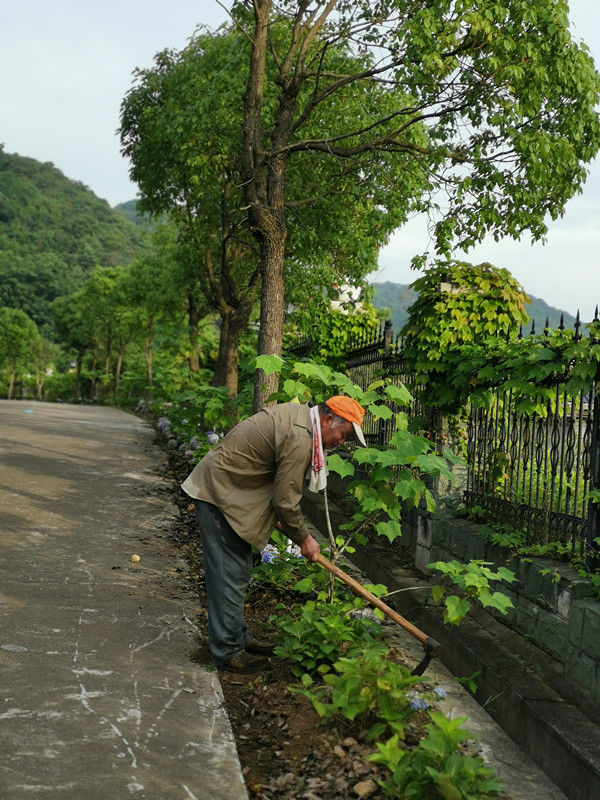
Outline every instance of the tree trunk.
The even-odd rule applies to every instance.
[[[114,398],[117,399],[119,395],[120,376],[122,368],[124,357],[125,343],[121,341],[120,343],[117,360],[115,368],[115,373]]]
[[[281,355],[282,348],[284,313],[284,262],[286,238],[285,224],[280,229],[271,231],[271,235],[264,238],[261,249],[262,277],[260,318],[260,327],[258,343],[258,353],[264,355]],[[279,377],[276,372],[266,376],[263,370],[257,370],[255,377],[253,405],[256,412],[267,403],[268,397],[278,389]]]
[[[220,331],[219,348],[212,384],[214,386],[225,386],[230,397],[234,397],[238,392],[238,354],[240,338],[248,323],[252,307],[252,302],[243,302],[239,308],[232,308],[226,313],[222,314],[222,322]]]
[[[92,376],[90,384],[90,393],[89,400],[95,400],[97,381],[97,376],[96,372],[97,366],[97,352],[94,350],[92,358]]]
[[[147,328],[146,333],[144,351],[144,355],[146,364],[147,382],[148,395],[149,399],[152,399],[154,393],[153,374],[152,342],[151,327],[150,324]]]
[[[188,295],[188,326],[190,345],[190,354],[188,360],[189,370],[194,373],[199,371],[200,366],[199,349],[199,324],[201,316],[197,301],[192,291]]]
[[[9,378],[7,398],[9,400],[13,398],[14,384],[15,383],[16,371],[12,366],[9,370]]]
[[[84,351],[77,351],[76,368],[75,391],[76,398],[79,399],[82,397],[81,388],[81,376],[84,353]]]
[[[261,355],[281,355],[283,334],[284,306],[284,263],[287,232],[285,213],[285,177],[287,162],[285,147],[291,135],[299,88],[299,84],[292,75],[293,71],[291,61],[281,64],[277,83],[280,88],[278,100],[279,106],[273,125],[268,151],[276,153],[271,156],[265,149],[262,119],[271,5],[271,0],[254,0],[254,30],[248,79],[244,96],[243,157],[244,196],[248,207],[250,228],[260,247],[262,280],[260,329],[258,350]],[[258,410],[278,387],[278,375],[265,376],[263,370],[256,370],[254,391],[254,409]]]

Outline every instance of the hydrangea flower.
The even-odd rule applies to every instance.
[[[411,709],[416,710],[427,710],[430,705],[426,699],[416,696],[410,700],[410,705]]]
[[[276,559],[278,555],[278,551],[275,547],[271,545],[267,545],[261,552],[261,563],[273,563]]]
[[[439,687],[434,687],[436,688],[432,691],[437,699],[444,699],[447,697],[447,693],[443,688]]]
[[[216,444],[219,440],[219,436],[215,432],[211,430],[206,433],[206,437],[208,442],[212,445]]]

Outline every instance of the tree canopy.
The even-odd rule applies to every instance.
[[[278,319],[287,230],[285,210],[288,193],[287,172],[292,160],[310,153],[359,169],[372,180],[377,161],[386,158],[402,174],[420,174],[426,187],[412,209],[430,213],[435,253],[449,256],[454,247],[468,248],[486,235],[541,238],[546,231],[547,214],[556,219],[585,179],[587,165],[600,146],[600,125],[595,108],[599,98],[600,80],[586,47],[572,41],[568,25],[568,6],[564,0],[502,0],[477,5],[470,0],[401,1],[397,0],[316,0],[313,4],[300,0],[238,0],[231,9],[235,21],[246,33],[251,49],[244,103],[243,185],[251,227],[261,247],[263,282],[262,352],[278,352]],[[345,112],[341,101],[335,125],[327,125],[327,111],[338,98],[366,94],[373,99],[357,114]]]
[[[225,372],[237,369],[236,342],[248,322],[260,279],[260,251],[248,225],[242,185],[242,155],[243,93],[248,73],[249,43],[236,27],[225,27],[213,34],[200,31],[182,52],[165,51],[156,55],[154,68],[138,71],[136,84],[122,103],[121,134],[124,152],[131,160],[131,177],[140,184],[142,208],[155,214],[169,213],[180,231],[180,238],[196,251],[196,269],[204,293],[222,317],[222,345],[216,369],[219,373],[221,360],[230,360]],[[274,315],[281,315],[284,301],[304,302],[308,283],[314,291],[344,277],[359,281],[376,266],[378,248],[407,215],[406,193],[419,194],[422,188],[416,179],[401,178],[390,163],[377,173],[353,163],[350,168],[311,153],[297,158],[287,173],[287,242],[286,285],[281,287],[280,303],[272,308]],[[343,113],[359,115],[371,101],[372,89],[363,94],[349,93],[323,109],[327,124],[334,127]],[[276,93],[272,92],[271,105],[276,106]],[[347,59],[341,52],[334,58]]]

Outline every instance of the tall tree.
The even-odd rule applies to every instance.
[[[141,193],[140,208],[155,215],[168,214],[179,232],[179,253],[173,268],[187,288],[188,315],[192,345],[196,339],[199,321],[206,312],[201,299],[205,298],[221,317],[220,345],[215,374],[215,385],[226,385],[231,395],[237,393],[237,354],[239,339],[248,322],[257,291],[259,263],[253,240],[244,228],[245,215],[241,210],[238,161],[240,116],[234,98],[237,86],[239,99],[243,85],[244,53],[230,35],[199,34],[182,52],[165,51],[156,55],[154,68],[136,71],[137,82],[123,101],[121,112],[121,130],[122,152],[132,160],[130,175],[139,185]],[[191,369],[197,369],[198,363],[192,348]]]
[[[260,253],[253,232],[249,231],[242,184],[242,156],[243,92],[247,81],[250,44],[236,27],[224,28],[214,34],[200,33],[182,53],[158,53],[155,68],[138,73],[138,83],[123,102],[121,134],[124,152],[132,161],[131,177],[140,184],[143,207],[156,213],[169,211],[178,226],[181,240],[196,254],[198,274],[203,292],[221,316],[221,340],[214,381],[235,389],[237,378],[237,348],[240,336],[248,322],[260,282]],[[405,164],[402,176],[396,163],[387,159],[375,175],[371,164],[347,165],[320,158],[298,157],[288,172],[286,211],[289,217],[287,288],[282,277],[278,304],[274,304],[271,313],[282,321],[284,299],[297,300],[311,284],[313,293],[334,280],[361,279],[376,266],[377,249],[405,218],[409,208],[406,197],[419,197],[424,185],[422,175]],[[326,108],[330,128],[346,113],[359,117],[370,104],[371,86],[362,93],[349,93]],[[271,115],[278,99],[274,90],[264,112]],[[415,125],[415,135],[423,136],[423,129]],[[337,60],[347,60],[342,52]],[[262,320],[261,329],[269,326]]]
[[[118,288],[124,305],[135,309],[135,319],[142,336],[148,392],[151,397],[154,389],[153,364],[153,345],[156,327],[159,322],[175,318],[182,319],[187,312],[190,347],[189,364],[191,371],[197,371],[199,363],[198,344],[198,324],[207,311],[205,301],[198,289],[196,276],[183,259],[182,248],[177,246],[172,226],[162,225],[155,229],[152,238],[152,245],[135,259],[124,274]]]
[[[88,316],[83,299],[82,289],[72,294],[59,297],[55,299],[51,306],[51,321],[54,337],[69,351],[75,351],[76,359],[75,398],[82,398],[81,378],[84,358],[87,352],[94,347],[94,335],[92,319]]]
[[[15,381],[19,371],[27,365],[30,355],[30,349],[39,337],[37,326],[23,311],[8,307],[1,307],[0,312],[0,367],[6,368],[8,379],[8,385],[7,396],[10,400],[13,396]]]
[[[317,163],[333,160],[372,178],[382,167],[421,171],[428,190],[412,208],[431,212],[436,254],[448,256],[454,246],[468,248],[486,235],[519,237],[527,231],[536,240],[546,233],[545,216],[557,217],[585,179],[586,167],[600,145],[600,126],[595,107],[599,98],[600,80],[585,46],[574,43],[568,29],[568,6],[564,0],[503,0],[482,4],[467,0],[313,0],[238,0],[231,14],[250,42],[249,72],[244,98],[242,182],[252,231],[260,245],[262,278],[260,352],[280,352],[283,314],[283,282],[288,224],[286,209],[289,169],[295,159],[312,154]],[[347,99],[358,94],[369,98],[361,114],[345,113]],[[334,125],[329,110],[339,109]]]
[[[35,386],[36,396],[38,400],[42,400],[45,380],[53,367],[60,354],[60,349],[58,345],[40,336],[33,339],[30,349],[30,370]]]

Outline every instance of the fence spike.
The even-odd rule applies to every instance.
[[[535,318],[532,319],[532,324],[531,328],[530,335],[535,335]]]
[[[599,318],[599,312],[598,305],[596,305],[595,312],[594,320],[592,321],[600,321]]]
[[[576,319],[574,327],[575,327],[575,331],[574,340],[576,341],[580,339],[581,335],[579,331],[581,324],[579,308],[577,311]]]
[[[523,337],[523,326],[521,323],[520,325],[518,337],[518,339],[522,339]]]
[[[547,338],[549,335],[549,317],[547,316],[546,318],[544,330],[544,334]]]
[[[561,312],[560,322],[559,323],[558,329],[560,330],[564,330],[565,326],[564,325],[564,316]]]

